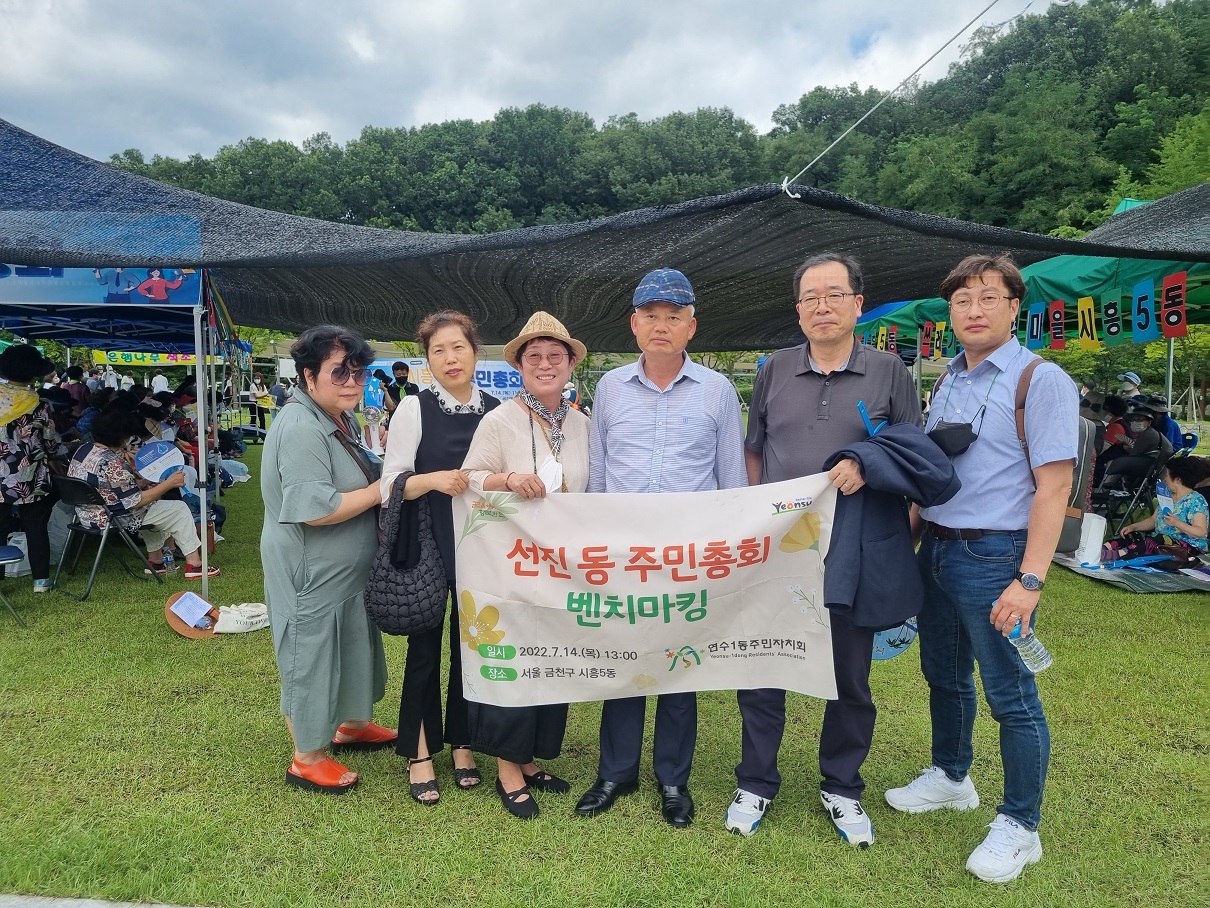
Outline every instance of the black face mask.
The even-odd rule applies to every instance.
[[[964,453],[978,437],[973,428],[973,423],[955,423],[941,419],[927,435],[948,457],[954,457]]]

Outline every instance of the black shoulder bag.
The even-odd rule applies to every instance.
[[[425,496],[409,501],[404,498],[404,486],[412,473],[402,473],[395,480],[389,501],[380,514],[379,545],[365,591],[365,606],[369,616],[383,633],[395,635],[422,633],[438,627],[444,618],[448,589],[444,566],[433,534],[430,508]]]

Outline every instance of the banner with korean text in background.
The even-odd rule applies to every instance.
[[[836,494],[824,473],[785,482],[737,489],[683,494],[555,494],[530,502],[508,492],[465,493],[453,502],[464,690],[468,700],[505,706],[585,701],[698,690],[780,688],[828,699],[836,698],[830,636],[830,617],[823,600],[823,562],[830,540]]]

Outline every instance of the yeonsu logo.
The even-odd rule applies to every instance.
[[[675,651],[667,647],[665,653],[666,657],[671,660],[667,671],[673,671],[681,662],[686,669],[702,663],[700,657],[692,646],[686,645]]]
[[[805,510],[809,508],[814,500],[810,497],[803,497],[783,502],[773,502],[772,505],[774,509],[772,513],[775,515],[791,512]]]

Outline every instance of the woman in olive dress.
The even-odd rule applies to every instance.
[[[262,490],[266,512],[261,542],[266,599],[281,682],[281,709],[294,742],[294,758],[285,776],[288,784],[326,793],[342,793],[357,784],[358,776],[326,753],[385,748],[395,744],[396,731],[372,723],[373,705],[385,694],[386,664],[380,633],[364,611],[364,591],[378,544],[377,527],[380,463],[361,443],[361,430],[349,413],[360,401],[374,352],[361,336],[339,326],[323,325],[305,331],[291,348],[299,382],[267,434],[262,463]]]

